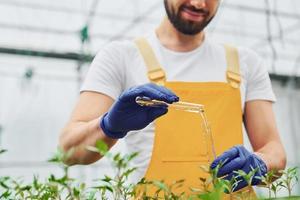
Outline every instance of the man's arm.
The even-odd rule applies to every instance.
[[[136,103],[136,97],[141,96],[145,96],[151,99],[155,99],[169,103],[177,102],[179,99],[173,92],[164,87],[151,83],[146,84],[133,87],[123,92],[119,97],[114,104],[112,99],[109,97],[98,93],[88,92],[83,92],[68,124],[64,129],[60,139],[60,145],[63,150],[67,151],[74,148],[75,152],[71,158],[66,162],[69,164],[88,164],[96,161],[102,157],[97,154],[90,152],[85,148],[88,146],[94,146],[97,140],[102,140],[108,144],[109,148],[115,144],[117,139],[123,138],[130,131],[143,129],[157,118],[167,113],[169,109],[165,106],[153,107],[145,107],[141,106]],[[100,122],[100,116],[103,115]]]
[[[229,181],[230,181],[235,177],[238,183],[233,190],[237,191],[245,187],[249,184],[243,177],[237,175],[236,171],[241,170],[248,174],[248,173],[254,169],[255,173],[250,185],[257,185],[261,183],[261,179],[259,177],[265,176],[268,170],[280,170],[285,168],[286,162],[286,155],[277,130],[271,102],[260,100],[256,100],[247,102],[245,107],[244,120],[250,141],[254,149],[254,153],[248,151],[244,146],[240,145],[235,146],[226,151],[212,162],[211,168],[214,169],[221,163],[223,164],[218,170],[217,176]]]
[[[67,162],[67,164],[73,165],[74,164],[89,164],[94,162],[100,159],[102,157],[98,154],[86,150],[86,146],[95,146],[96,140],[103,140],[110,148],[115,144],[117,140],[109,138],[105,135],[99,125],[100,123],[100,116],[107,112],[113,103],[113,99],[103,94],[94,92],[82,92],[79,98],[79,100],[71,116],[71,118],[63,130],[61,134],[59,143],[61,148],[65,151],[67,151],[74,148],[74,152]]]
[[[252,101],[246,102],[245,108],[244,119],[246,129],[255,154],[265,161],[268,170],[280,170],[285,168],[286,164],[286,156],[284,148],[281,142],[277,128],[275,119],[272,107],[272,102],[269,101],[259,100]]]

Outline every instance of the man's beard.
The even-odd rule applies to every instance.
[[[164,0],[165,9],[168,17],[170,21],[177,30],[182,33],[188,35],[195,35],[199,33],[210,23],[214,16],[210,17],[212,18],[207,19],[207,16],[209,16],[209,12],[205,10],[197,10],[197,12],[201,12],[203,13],[205,17],[203,22],[195,22],[186,20],[181,17],[181,13],[184,7],[184,5],[183,5],[179,8],[177,13],[175,13],[175,11],[172,6],[171,8],[168,4],[168,0]],[[189,8],[192,9],[196,12],[195,8]]]

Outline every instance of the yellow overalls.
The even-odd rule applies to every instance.
[[[242,111],[240,91],[239,87],[241,80],[239,66],[239,58],[236,48],[225,46],[227,65],[227,82],[166,82],[165,74],[146,39],[143,38],[136,40],[136,44],[143,58],[148,69],[148,77],[150,81],[158,84],[162,84],[179,96],[181,101],[203,104],[210,126],[215,147],[216,154],[219,155],[233,146],[239,144],[243,144],[242,123]],[[155,136],[151,160],[145,175],[146,180],[163,180],[168,183],[183,179],[185,180],[183,187],[178,190],[187,194],[191,193],[190,188],[202,188],[198,177],[207,177],[204,171],[200,169],[201,165],[209,166],[212,161],[211,150],[207,148],[206,139],[203,133],[202,120],[198,114],[173,110],[169,110],[167,114],[156,120],[155,129]]]

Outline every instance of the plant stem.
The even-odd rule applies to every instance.
[[[231,200],[233,200],[233,196],[231,191],[229,195],[230,199]]]
[[[291,189],[290,185],[288,185],[288,189],[289,197],[291,197]]]
[[[248,195],[247,195],[249,200],[251,200],[251,192],[252,188],[250,184],[249,184],[247,188],[248,188],[248,192],[247,190]]]

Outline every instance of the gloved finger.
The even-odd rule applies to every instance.
[[[154,84],[149,84],[149,87],[151,87],[158,90],[167,95],[173,98],[174,99],[174,103],[175,102],[179,101],[179,97],[173,92],[167,88],[163,86],[161,86]]]
[[[149,91],[158,91],[155,93],[159,94],[163,94],[163,96],[167,97],[164,99],[160,99],[154,96],[152,97],[148,95],[145,95],[148,97],[152,99],[160,100],[164,101],[168,103],[172,103],[178,101],[179,99],[179,97],[172,92],[166,88],[162,86],[157,85],[152,83],[148,84],[146,84],[144,90],[149,89]]]
[[[221,155],[214,160],[211,165],[211,169],[214,169],[215,168],[220,164],[224,165],[229,162],[233,159],[237,157],[239,155],[239,151],[238,151],[237,147],[232,147],[232,148],[226,151]]]
[[[156,88],[150,87],[144,87],[146,88],[141,88],[141,94],[139,95],[149,97],[151,99],[160,100],[168,103],[172,103],[176,101],[176,98],[174,96],[170,96],[167,94],[166,94],[160,90]]]
[[[128,90],[123,93],[118,99],[124,102],[131,102],[135,101],[136,97],[139,96],[145,96],[151,98],[149,99],[154,99],[164,101],[168,103],[171,103],[175,101],[174,97],[173,96],[169,96],[165,94],[159,90],[149,86],[149,84],[146,84],[146,85],[135,87]]]
[[[151,122],[155,120],[157,118],[167,113],[168,111],[167,107],[159,107],[155,108],[152,108],[148,110],[148,120]]]
[[[218,171],[217,176],[220,177],[221,177],[234,171],[236,171],[240,169],[242,169],[242,168],[244,165],[246,161],[245,158],[241,157],[237,157],[230,161],[225,164],[226,165],[221,166],[219,170]]]
[[[165,92],[166,89],[162,89],[162,87],[152,84],[148,84],[150,85],[146,85],[146,87],[141,88],[142,95],[148,97],[152,99],[160,100],[168,103],[172,103],[178,101],[178,97],[176,95],[172,94],[167,94],[170,92]]]

